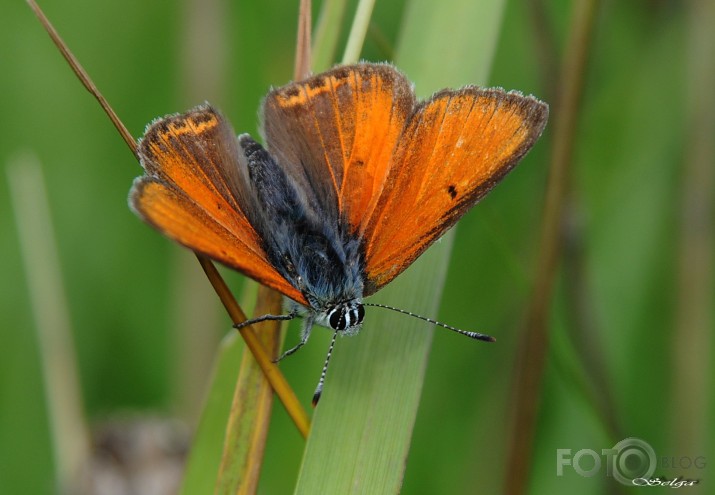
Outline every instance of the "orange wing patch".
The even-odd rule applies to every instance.
[[[530,148],[541,133],[546,123],[548,107],[536,99],[498,90],[483,90],[469,87],[458,91],[442,91],[418,107],[408,123],[394,152],[384,190],[364,227],[368,281],[364,295],[373,294],[404,270],[433,242],[455,224],[457,220],[498,183]]]
[[[542,133],[549,108],[538,100],[515,93],[469,87],[457,91],[445,90],[418,104],[407,79],[392,66],[381,64],[361,64],[340,67],[270,92],[263,105],[263,125],[268,150],[292,181],[309,211],[319,213],[321,221],[336,227],[346,222],[351,234],[362,239],[366,274],[364,296],[369,296],[391,281],[489,191],[512,169]],[[129,200],[136,213],[170,238],[227,265],[307,306],[306,298],[272,266],[258,236],[240,206],[238,198],[244,184],[239,174],[239,145],[231,126],[212,108],[203,105],[185,114],[158,120],[147,131],[138,151],[147,175],[136,180]]]
[[[339,67],[301,82],[291,84],[273,91],[266,98],[263,111],[264,127],[268,150],[297,182],[303,185],[302,190],[313,189],[323,211],[329,215],[340,216],[350,225],[352,231],[357,233],[374,199],[378,197],[387,175],[391,155],[415,102],[410,84],[405,77],[391,66],[382,64],[361,64],[352,66]]]
[[[147,175],[136,180],[130,193],[130,204],[139,216],[170,238],[191,249],[202,253],[247,275],[260,283],[275,289],[301,304],[308,304],[303,295],[283,278],[270,264],[257,236],[237,202],[235,194],[238,179],[237,140],[230,125],[216,112],[208,106],[202,106],[186,114],[161,119],[150,126],[140,144],[139,154]]]

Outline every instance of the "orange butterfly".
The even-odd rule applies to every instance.
[[[138,151],[146,174],[135,181],[130,194],[130,206],[144,220],[175,241],[220,262],[287,296],[292,301],[289,314],[278,318],[306,317],[300,343],[283,355],[290,354],[305,343],[315,322],[347,334],[357,333],[365,315],[363,300],[394,279],[491,189],[516,165],[538,139],[547,122],[548,106],[537,99],[514,92],[469,86],[458,90],[442,90],[423,102],[417,101],[409,81],[391,65],[362,63],[339,67],[271,91],[263,103],[262,118],[265,149],[247,134],[236,136],[227,119],[207,104],[183,114],[165,117],[149,125]],[[478,333],[459,331],[475,339],[491,339]]]

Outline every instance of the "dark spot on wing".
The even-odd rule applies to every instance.
[[[449,185],[447,189],[448,192],[451,198],[453,199],[456,197],[457,193],[456,187],[453,185]]]
[[[294,85],[286,88],[282,91],[282,94],[286,97],[295,97],[299,95],[300,91],[299,87]]]
[[[340,80],[345,79],[349,77],[351,73],[347,68],[343,67],[342,67],[334,70],[333,69],[332,75],[334,76],[336,80]]]
[[[169,129],[170,129],[168,120],[163,120],[159,122],[158,122],[153,129],[156,133],[161,134],[168,133]]]
[[[317,89],[326,86],[324,77],[316,77],[308,81],[308,86],[312,89]]]
[[[193,122],[197,125],[204,123],[208,123],[214,119],[213,115],[207,112],[205,113],[196,114],[192,116]]]

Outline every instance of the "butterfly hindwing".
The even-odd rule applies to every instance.
[[[130,193],[130,206],[139,216],[169,237],[183,245],[208,256],[241,272],[263,284],[275,289],[301,304],[307,304],[304,296],[282,276],[275,269],[269,261],[258,235],[246,216],[240,202],[241,180],[238,162],[239,153],[238,142],[230,124],[217,112],[206,104],[184,114],[160,119],[149,127],[139,146],[139,155],[146,174],[136,180]]]

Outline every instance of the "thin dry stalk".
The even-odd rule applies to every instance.
[[[550,171],[537,263],[537,270],[534,287],[527,309],[515,374],[514,395],[513,402],[509,409],[514,412],[510,433],[511,437],[505,475],[505,493],[520,494],[526,491],[531,461],[536,421],[540,404],[541,383],[545,365],[548,346],[548,326],[553,290],[563,242],[562,225],[577,126],[577,119],[596,14],[599,4],[599,0],[580,0],[575,6],[567,49],[560,76],[560,98],[557,102],[553,114],[553,132]]]
[[[706,450],[712,421],[709,417],[708,391],[712,390],[712,346],[713,312],[715,235],[713,231],[715,200],[715,145],[713,139],[715,135],[715,94],[712,90],[715,86],[715,33],[712,26],[715,21],[715,4],[711,2],[690,2],[689,57],[687,99],[687,139],[682,174],[676,325],[673,342],[673,356],[674,374],[672,388],[673,392],[672,427],[674,452],[692,456],[702,455]]]
[[[269,380],[273,388],[302,435],[307,436],[309,425],[308,416],[280,371],[271,360],[256,337],[251,327],[244,327],[240,332],[246,343]],[[98,101],[134,155],[137,156],[137,144],[109,104],[96,87],[89,76],[76,59],[34,0],[26,0],[76,75],[85,87]],[[215,267],[209,259],[195,253],[224,306],[235,324],[245,321],[246,317]]]

